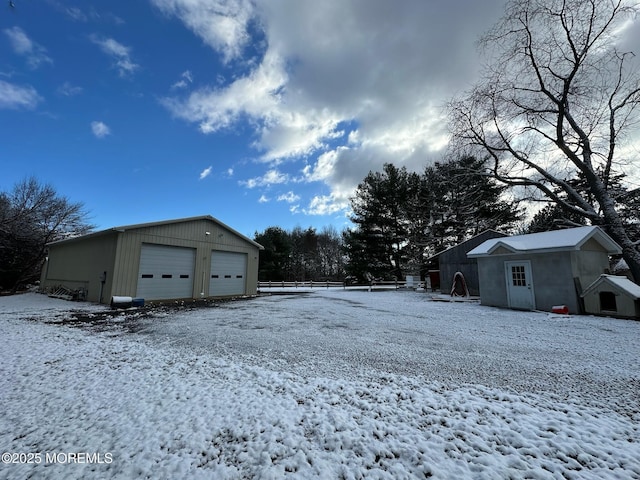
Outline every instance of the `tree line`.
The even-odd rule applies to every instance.
[[[345,261],[343,250],[341,234],[332,226],[325,227],[319,232],[310,227],[304,231],[300,226],[288,231],[276,226],[272,226],[259,233],[255,233],[254,240],[264,246],[264,250],[260,251],[258,277],[259,281],[343,281],[345,276]]]

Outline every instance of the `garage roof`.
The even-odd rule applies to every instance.
[[[579,250],[589,239],[595,239],[609,254],[620,254],[621,250],[618,244],[597,226],[586,226],[582,227],[501,238],[489,239],[470,251],[467,256],[471,258],[489,256],[496,252],[501,247],[505,249],[510,253],[536,253],[556,251]]]
[[[117,232],[121,233],[126,231],[170,224],[187,222],[191,221],[206,220],[213,222],[262,250],[265,248],[258,243],[235,230],[217,219],[210,215],[205,215],[203,216],[199,216],[176,219],[159,221],[115,227],[95,232],[90,233],[86,235],[51,242],[47,245],[59,244],[65,242],[70,242]]]

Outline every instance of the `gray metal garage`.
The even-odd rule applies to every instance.
[[[86,292],[87,301],[108,302],[112,296],[127,296],[143,298],[147,300],[161,300],[252,295],[257,294],[258,251],[263,247],[211,216],[202,216],[117,227],[49,244],[48,256],[42,272],[41,285],[46,291],[60,287]]]

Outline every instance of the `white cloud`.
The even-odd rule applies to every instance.
[[[5,29],[4,32],[7,36],[15,53],[26,58],[27,63],[30,68],[35,70],[44,64],[52,64],[53,60],[47,55],[47,50],[43,47],[30,39],[22,29],[16,26],[14,27]]]
[[[244,47],[249,41],[248,25],[254,14],[252,1],[248,0],[152,0],[153,4],[167,15],[174,15],[181,19],[184,23],[188,27],[206,43],[221,54],[226,63],[240,56]]]
[[[22,109],[33,110],[42,100],[42,98],[32,86],[21,86],[0,80],[0,109],[10,109],[17,110]]]
[[[81,94],[83,91],[82,87],[72,85],[71,83],[67,81],[62,84],[57,90],[58,94],[65,96],[73,96]]]
[[[283,184],[289,182],[290,176],[275,169],[271,169],[262,176],[253,178],[246,181],[238,182],[242,185],[244,185],[248,188],[252,188],[269,186],[275,184]]]
[[[212,166],[210,166],[206,168],[200,173],[199,178],[201,180],[207,177],[211,174],[212,170]]]
[[[86,14],[80,9],[76,7],[68,7],[65,9],[65,13],[75,21],[84,22],[88,21],[88,18]]]
[[[110,128],[104,123],[101,121],[95,121],[91,122],[91,128],[94,135],[98,138],[103,138],[111,134]]]
[[[185,100],[170,98],[163,99],[162,103],[173,112],[176,116],[192,122],[197,122],[202,133],[212,133],[228,127],[238,120],[241,116],[246,115],[262,121],[265,125],[274,121],[268,112],[276,112],[279,99],[280,91],[286,80],[286,74],[279,58],[274,57],[264,60],[260,67],[253,71],[250,76],[241,78],[225,89],[202,89],[194,92]]]
[[[130,51],[132,50],[128,47],[111,38],[104,38],[93,35],[91,39],[94,43],[100,47],[103,52],[109,56],[115,61],[115,65],[121,77],[125,77],[134,73],[140,66],[131,60]]]
[[[331,195],[325,195],[323,196],[316,196],[310,201],[309,206],[302,211],[308,215],[328,215],[343,211],[348,207],[348,203],[346,203],[337,199]]]
[[[192,73],[188,70],[181,74],[180,79],[171,86],[171,90],[182,89],[187,88],[189,85],[193,83],[193,78]]]
[[[325,0],[321,2],[302,2],[295,0],[246,1],[242,0],[152,0],[166,14],[175,16],[223,57],[224,61],[246,62],[240,74],[234,69],[225,82],[212,81],[210,87],[198,89],[185,98],[166,98],[162,102],[175,116],[196,124],[202,133],[212,133],[239,125],[252,128],[255,136],[252,145],[265,165],[266,174],[243,183],[247,188],[265,187],[273,183],[266,179],[273,167],[285,161],[299,163],[305,182],[321,182],[329,188],[330,194],[315,198],[304,212],[308,214],[331,214],[348,207],[348,197],[370,170],[380,170],[385,162],[391,162],[419,172],[434,159],[439,159],[448,140],[441,108],[452,95],[465,88],[479,69],[475,41],[501,14],[503,1],[456,0],[450,3],[419,0],[384,2]],[[248,55],[250,24],[258,29],[263,48],[257,59]],[[285,183],[296,179],[277,177]]]
[[[263,194],[263,196],[262,194],[258,200],[259,203],[267,203],[271,200]]]
[[[288,192],[277,197],[277,201],[283,201],[289,203],[294,203],[300,200],[300,196],[291,191]]]
[[[126,23],[124,19],[108,11],[98,10],[93,6],[89,6],[89,2],[78,2],[82,4],[82,9],[77,7],[68,7],[62,2],[53,0],[48,2],[50,6],[54,7],[55,9],[64,14],[74,21],[84,23],[91,22],[99,24],[113,25],[120,26]]]

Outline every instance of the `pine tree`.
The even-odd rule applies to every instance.
[[[429,212],[429,251],[434,253],[462,242],[488,229],[496,229],[506,232],[511,231],[521,217],[521,213],[517,206],[503,198],[507,187],[498,185],[485,170],[485,161],[474,157],[464,157],[445,163],[437,163],[425,170],[426,186],[430,205]]]
[[[366,257],[356,256],[358,263],[363,261],[364,265],[352,265],[352,271],[357,272],[361,280],[364,271],[370,276],[388,279],[402,279],[406,253],[403,248],[407,238],[408,219],[405,214],[408,195],[408,181],[409,175],[406,168],[399,169],[391,164],[385,164],[382,172],[370,172],[357,189],[351,203],[353,214],[350,220],[356,225],[356,229],[348,234],[345,240],[359,245],[366,253]]]
[[[446,163],[438,163],[425,169],[424,174],[408,173],[404,167],[400,169],[390,164],[385,164],[383,172],[370,172],[357,189],[351,203],[353,212],[352,221],[357,227],[346,233],[344,240],[346,251],[349,257],[348,270],[350,274],[362,279],[374,277],[403,279],[403,274],[420,272],[425,257],[461,242],[488,229],[512,230],[521,217],[518,207],[503,198],[506,187],[500,186],[485,172],[484,161],[471,157],[465,157]]]

